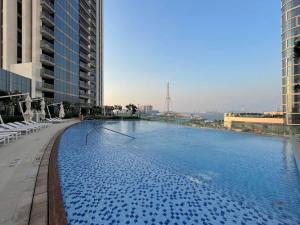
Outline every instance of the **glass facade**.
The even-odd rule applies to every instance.
[[[55,12],[54,17],[54,25],[55,23],[54,32],[55,39],[54,44],[54,61],[55,65],[54,70],[55,77],[54,78],[54,98],[55,102],[64,101],[68,101],[72,103],[79,103],[79,34],[79,9],[78,0],[56,0],[54,3],[54,8]]]
[[[0,69],[0,90],[2,91],[14,93],[15,92],[27,93],[31,93],[31,79],[18,75],[14,73],[10,72]]]
[[[73,103],[80,103],[81,107],[91,107],[96,105],[96,91],[97,87],[96,82],[96,57],[97,49],[96,45],[97,33],[96,23],[97,25],[96,10],[97,4],[95,0],[42,0],[42,15],[41,13],[42,27],[41,32],[43,39],[41,43],[42,52],[41,61],[43,70],[41,71],[42,83],[38,85],[40,86],[44,97],[53,102],[67,101]]]
[[[282,0],[282,96],[283,112],[285,113],[286,123],[289,125],[300,125],[300,55],[297,54],[298,48],[300,49],[300,0]]]

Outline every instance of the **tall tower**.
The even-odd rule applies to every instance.
[[[167,86],[167,91],[166,102],[167,114],[171,113],[170,112],[170,105],[171,101],[170,92],[170,85],[168,81]]]
[[[292,1],[282,0],[282,9],[281,7],[282,15],[282,100],[283,112],[285,116],[285,121],[287,125],[291,125],[294,127],[297,127],[293,125],[300,125],[300,56],[299,52],[300,46],[300,28],[299,24],[300,12],[300,1]]]
[[[103,80],[102,76],[103,70],[103,0],[0,0],[0,7],[1,11],[0,20],[0,68],[7,70],[31,79],[32,83],[31,88],[32,97],[44,97],[46,101],[50,103],[54,102],[67,101],[71,103],[80,105],[81,108],[90,108],[96,105],[101,107],[103,99]]]

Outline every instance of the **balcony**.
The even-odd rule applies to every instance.
[[[42,36],[46,38],[46,39],[53,40],[55,39],[54,32],[53,30],[43,25],[41,28],[41,32]]]
[[[89,45],[87,45],[82,42],[80,42],[80,49],[84,51],[85,53],[89,53],[90,51]]]
[[[84,1],[86,0],[81,0],[80,3],[80,10],[85,11],[86,14],[89,15],[89,5]]]
[[[47,65],[54,66],[55,65],[54,60],[54,58],[45,54],[42,54],[41,57],[41,61],[42,63]]]
[[[52,27],[54,26],[54,17],[45,11],[42,11],[41,16],[41,18],[43,22],[44,23]]]
[[[79,83],[79,87],[82,89],[88,90],[89,88],[90,90],[90,85],[84,82],[80,81]]]
[[[41,4],[43,8],[51,12],[52,13],[54,13],[54,4],[49,0],[41,0]]]
[[[92,16],[92,20],[93,18],[96,22],[97,19],[96,18],[96,13],[95,13],[91,10],[89,10],[89,14],[91,18]]]
[[[80,24],[80,31],[83,31],[87,34],[89,34],[89,26],[84,26],[81,22]]]
[[[83,16],[80,16],[80,24],[84,27],[89,27],[90,26],[89,22],[90,21]]]
[[[54,85],[52,84],[47,83],[43,82],[37,81],[36,86],[37,89],[42,91],[49,92],[54,92]]]
[[[85,93],[84,91],[80,91],[79,96],[80,98],[89,99],[90,98],[89,94]]]
[[[96,39],[95,36],[90,35],[89,38],[89,40],[95,43],[96,43]]]
[[[81,102],[80,101],[80,106],[83,108],[91,108],[91,103]]]
[[[41,47],[44,51],[52,53],[54,52],[54,44],[53,44],[50,42],[46,40],[42,40],[41,43]]]
[[[89,65],[81,61],[80,62],[80,69],[85,70],[83,71],[89,72],[90,70],[89,66],[87,66]]]
[[[89,35],[83,32],[80,32],[80,41],[82,41],[86,43],[88,45],[90,43],[90,39],[88,37]]]
[[[97,21],[91,18],[89,18],[89,23],[92,24],[96,29],[96,22],[94,21]]]
[[[90,55],[91,60],[92,59],[96,59],[96,53],[95,52],[91,52]]]
[[[90,60],[88,55],[83,53],[84,52],[80,52],[80,59],[85,62],[88,63]]]
[[[96,29],[91,27],[89,27],[89,33],[95,35],[96,37]]]
[[[54,103],[54,98],[44,97],[44,100],[45,102],[50,104]]]
[[[96,62],[93,60],[92,60],[89,65],[93,68],[91,69],[95,69],[96,67]]]
[[[79,73],[79,78],[86,81],[89,81],[90,78],[88,73],[82,72]]]
[[[42,68],[41,71],[41,77],[47,78],[50,79],[54,79],[54,71],[44,68]]]

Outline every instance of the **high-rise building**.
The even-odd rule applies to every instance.
[[[300,47],[300,0],[282,0],[282,96],[283,110],[285,117],[285,121],[287,125],[300,125],[300,57],[298,48]]]
[[[0,50],[1,54],[0,61],[0,67],[4,69],[29,78],[32,80],[32,88],[31,92],[33,97],[44,97],[49,102],[54,102],[67,101],[73,103],[80,103],[81,107],[89,108],[93,106],[102,106],[103,98],[103,81],[102,76],[103,66],[102,43],[102,0],[0,0],[1,13],[0,20]]]

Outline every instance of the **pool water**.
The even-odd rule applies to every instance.
[[[289,140],[281,138],[206,129],[191,128],[178,125],[157,122],[135,121],[86,121],[72,127],[63,134],[59,147],[58,161],[61,186],[66,213],[69,224],[84,224],[88,225],[109,224],[179,224],[300,224],[300,179],[293,153],[293,145]],[[103,128],[114,130],[136,138],[133,139]]]

